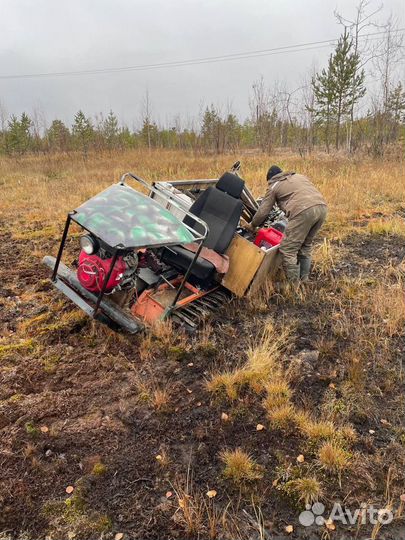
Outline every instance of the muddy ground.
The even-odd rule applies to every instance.
[[[0,243],[0,316],[2,336],[0,383],[1,475],[0,500],[0,529],[9,538],[112,538],[122,532],[125,538],[281,538],[287,535],[285,526],[293,525],[293,538],[349,537],[368,538],[373,527],[338,526],[335,532],[315,525],[306,529],[297,522],[301,507],[278,488],[284,473],[296,465],[296,456],[305,453],[308,471],[318,470],[312,453],[298,432],[283,433],[270,427],[258,397],[248,392],[235,402],[210,395],[204,384],[212,371],[242,364],[248,345],[259,339],[263,324],[270,318],[280,330],[287,324],[295,328],[283,359],[286,366],[297,365],[293,386],[295,402],[318,415],[331,392],[339,399],[340,385],[345,376],[344,357],[355,341],[356,321],[350,323],[351,332],[338,332],[335,324],[337,285],[342,279],[374,281],[390,266],[398,268],[405,255],[403,239],[393,236],[366,236],[356,233],[334,245],[342,253],[326,276],[315,272],[316,284],[300,299],[275,293],[254,307],[245,300],[236,301],[214,316],[203,337],[165,336],[126,336],[89,320],[50,286],[48,270],[40,264],[42,254],[56,252],[57,241],[46,236],[19,239],[11,222],[2,223]],[[365,391],[358,395],[349,419],[359,436],[353,447],[354,467],[342,473],[341,481],[322,472],[327,507],[337,500],[353,508],[363,501],[385,506],[387,479],[396,509],[404,489],[405,441],[399,365],[404,356],[403,335],[393,335],[384,351],[376,347]],[[223,466],[218,456],[222,449],[241,447],[252,454],[265,471],[264,478],[252,486],[235,487],[222,476]],[[203,509],[187,520],[180,501],[188,494]],[[400,519],[380,530],[379,538],[398,538],[404,525]],[[228,525],[219,523],[210,531],[208,516],[226,510],[229,516]],[[159,406],[147,392],[166,389],[171,399]],[[341,310],[350,314],[349,300],[343,301]],[[389,358],[379,365],[379,358],[389,350]],[[212,500],[205,495],[210,489],[218,492]],[[386,385],[386,362],[392,372]],[[257,424],[263,424],[266,428],[257,432]],[[68,248],[73,255],[75,239]],[[74,488],[73,493],[65,493],[68,486]]]

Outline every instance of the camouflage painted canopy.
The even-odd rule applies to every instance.
[[[112,247],[138,247],[181,244],[194,241],[195,237],[183,223],[166,209],[152,199],[136,191],[127,185],[115,184],[90,199],[76,209],[72,219]]]

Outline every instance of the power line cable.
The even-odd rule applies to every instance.
[[[70,71],[12,75],[0,75],[0,80],[39,78],[75,76],[80,76],[133,71],[143,71],[157,69],[179,67],[222,62],[247,59],[251,58],[311,50],[322,48],[329,47],[336,43],[338,38],[332,39],[285,46],[267,49],[216,56],[205,57],[193,59],[129,66]],[[367,38],[378,39],[374,36],[380,36],[387,33],[387,31],[382,31],[360,35],[361,40]],[[405,28],[402,28],[389,32],[394,33],[404,32]]]

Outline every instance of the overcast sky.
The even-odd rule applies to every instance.
[[[0,76],[117,67],[174,61],[244,52],[337,38],[341,30],[333,14],[335,8],[349,18],[354,14],[357,0],[59,0],[0,0]],[[43,113],[48,123],[56,116],[71,124],[74,113],[81,108],[88,116],[113,109],[120,119],[131,127],[138,126],[144,93],[149,92],[154,119],[168,124],[178,112],[184,120],[198,114],[202,104],[230,105],[241,119],[249,114],[249,98],[252,82],[262,75],[267,83],[277,80],[291,89],[300,86],[303,76],[314,66],[323,66],[331,48],[319,49],[226,62],[131,72],[35,79],[0,80],[0,102],[8,114],[37,110]],[[404,0],[384,0],[384,6],[378,17],[383,22],[392,13],[404,27]],[[378,7],[380,0],[370,0],[371,7]]]

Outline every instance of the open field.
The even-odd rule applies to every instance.
[[[405,481],[404,373],[403,369],[405,308],[404,289],[404,162],[398,159],[384,161],[315,155],[304,159],[293,154],[206,157],[174,152],[143,151],[92,156],[85,163],[80,155],[27,156],[18,161],[0,157],[0,329],[0,509],[1,538],[184,538],[218,539],[275,538],[399,538],[404,531]],[[328,200],[330,213],[315,250],[314,285],[297,295],[269,291],[255,301],[237,300],[209,321],[197,336],[189,338],[165,323],[146,335],[126,336],[93,322],[53,290],[40,260],[46,254],[56,254],[66,212],[113,182],[129,169],[147,180],[217,177],[241,157],[243,175],[257,196],[264,191],[268,161],[309,175]],[[306,505],[320,500],[330,512],[335,501],[354,511],[362,503],[392,510],[395,520],[388,526],[357,523],[351,526],[326,524],[303,527],[297,518]],[[69,241],[67,259],[74,258],[78,246],[75,238]]]

